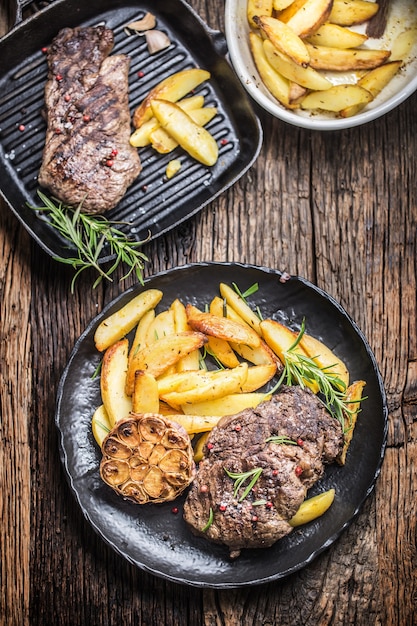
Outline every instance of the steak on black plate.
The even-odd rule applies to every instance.
[[[305,498],[307,490],[322,476],[325,464],[335,461],[340,453],[343,445],[342,426],[326,409],[321,401],[309,390],[295,387],[284,387],[269,401],[264,402],[254,409],[247,409],[235,415],[222,418],[210,435],[205,447],[205,455],[199,466],[196,478],[189,492],[184,507],[184,518],[195,534],[228,546],[232,558],[237,557],[243,548],[269,547],[293,529],[289,522]],[[249,474],[236,491],[236,475]],[[255,477],[257,472],[259,476],[251,490],[245,496],[245,489]]]

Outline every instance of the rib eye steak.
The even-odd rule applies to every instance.
[[[295,387],[285,387],[269,401],[262,403],[254,409],[247,409],[235,415],[222,418],[210,435],[206,444],[204,457],[199,466],[196,478],[188,494],[184,507],[184,517],[194,534],[228,546],[231,558],[236,558],[243,548],[269,547],[292,530],[289,522],[305,498],[307,490],[323,475],[324,464],[333,462],[340,454],[343,444],[343,434],[341,425],[325,408],[322,402],[309,390]],[[251,490],[245,496],[245,489],[256,476],[257,472],[259,476]],[[237,489],[237,477],[247,473],[247,477]]]
[[[48,77],[45,89],[47,128],[42,164],[37,181],[63,203],[75,206],[82,205],[82,210],[87,213],[101,213],[116,206],[141,171],[141,165],[137,150],[130,145],[130,115],[128,97],[128,75],[130,60],[126,55],[110,55],[114,44],[113,31],[101,25],[96,27],[63,28],[56,36],[47,50]]]

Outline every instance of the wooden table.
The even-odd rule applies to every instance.
[[[268,266],[308,278],[340,301],[368,338],[382,372],[389,403],[388,446],[377,486],[355,521],[332,547],[302,570],[281,581],[246,589],[219,591],[190,588],[170,583],[136,569],[105,545],[86,522],[71,495],[59,458],[54,418],[56,387],[75,340],[93,316],[125,287],[116,281],[91,291],[91,275],[80,276],[73,296],[70,292],[71,271],[44,254],[4,205],[0,213],[1,361],[1,445],[0,449],[1,503],[1,623],[9,626],[61,624],[70,626],[137,625],[325,625],[407,625],[416,624],[417,580],[416,528],[417,400],[417,158],[417,96],[413,96],[396,110],[369,125],[340,132],[317,133],[291,127],[259,111],[266,136],[257,163],[232,188],[179,228],[145,247],[149,259],[145,275],[194,261],[236,261]],[[223,29],[223,3],[219,0],[192,0],[191,4],[213,29]]]

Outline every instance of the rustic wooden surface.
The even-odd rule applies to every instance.
[[[364,127],[333,133],[316,133],[291,127],[260,112],[266,137],[257,164],[231,189],[176,231],[145,247],[150,259],[145,275],[184,263],[209,260],[246,262],[273,267],[308,278],[338,299],[366,334],[381,369],[389,401],[389,433],[387,450],[378,484],[353,524],[330,549],[301,571],[280,582],[234,591],[199,590],[172,584],[134,568],[104,544],[85,521],[68,488],[60,462],[54,423],[55,395],[59,379],[74,343],[91,318],[124,288],[117,281],[91,292],[91,274],[80,278],[73,296],[69,290],[72,272],[43,253],[4,205],[0,213],[1,366],[0,527],[1,574],[0,619],[7,626],[59,624],[63,626],[133,625],[154,626],[309,625],[381,625],[402,626],[416,624],[417,584],[416,528],[417,494],[417,304],[417,96],[412,97],[395,111]],[[223,28],[221,0],[193,0],[192,5],[213,29]]]

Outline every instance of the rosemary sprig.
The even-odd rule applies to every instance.
[[[268,442],[284,445],[298,445],[297,442],[288,437],[284,435],[277,435],[266,438],[266,442]]]
[[[58,256],[54,256],[55,260],[72,266],[76,271],[71,284],[71,291],[73,292],[76,280],[83,271],[89,268],[94,268],[99,275],[93,285],[93,289],[104,279],[112,281],[111,275],[122,262],[130,268],[120,280],[125,280],[133,271],[142,285],[144,262],[148,260],[145,254],[138,250],[146,241],[132,241],[110,221],[102,215],[89,215],[81,211],[81,205],[74,209],[65,205],[61,202],[52,200],[40,191],[37,192],[44,206],[30,208],[37,211],[46,213],[53,228],[65,239],[74,245],[77,250],[77,256],[69,258]],[[99,263],[100,254],[107,243],[111,257],[115,254],[115,258],[109,269],[105,271]]]
[[[234,490],[233,494],[236,498],[240,488],[247,480],[251,479],[249,483],[246,487],[242,495],[240,496],[239,501],[240,502],[244,500],[250,492],[260,477],[262,473],[262,468],[255,468],[247,472],[239,473],[231,472],[224,467],[225,472],[230,478],[234,479]]]
[[[306,382],[316,383],[320,393],[323,397],[322,401],[332,416],[335,417],[344,427],[345,415],[350,415],[352,412],[348,407],[346,400],[346,386],[336,373],[331,371],[332,365],[324,367],[320,367],[312,358],[295,351],[305,331],[305,320],[303,320],[300,331],[294,343],[284,354],[284,368],[281,376],[274,388],[270,393],[274,393],[284,382],[288,385],[292,385],[297,384],[302,387],[306,387]]]
[[[259,284],[255,283],[243,292],[241,291],[236,283],[232,282],[233,287],[236,292],[248,306],[247,298],[252,295],[256,293],[259,289]],[[260,320],[263,320],[263,316],[259,307],[260,306],[256,306],[256,314]]]

